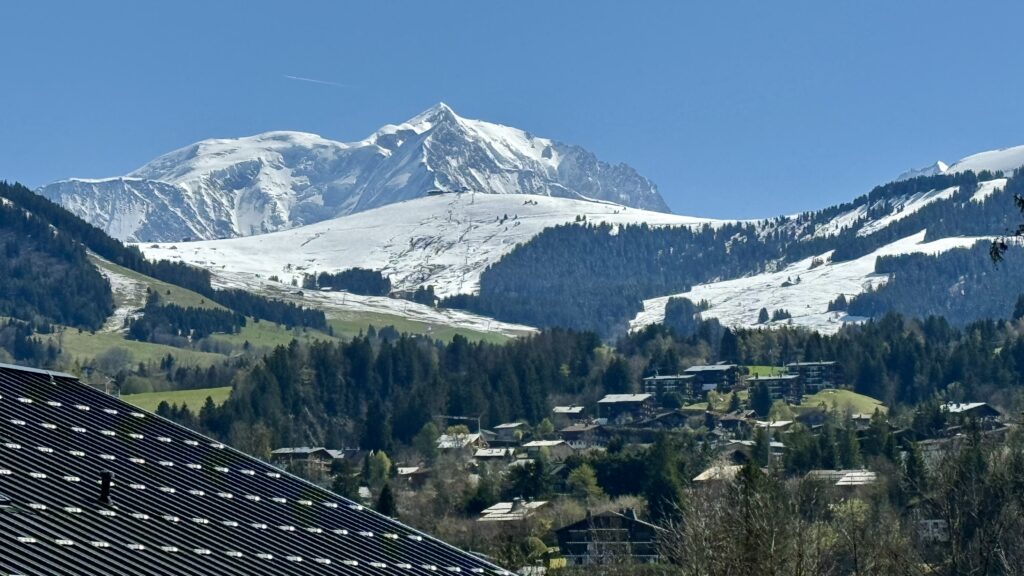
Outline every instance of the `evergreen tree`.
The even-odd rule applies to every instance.
[[[764,324],[768,322],[770,317],[769,318],[769,313],[766,308],[762,307],[758,313],[758,317],[757,324]]]
[[[375,508],[378,513],[391,518],[398,519],[398,510],[394,495],[391,488],[390,483],[385,483],[378,497]]]
[[[772,406],[771,392],[766,382],[759,381],[751,388],[749,397],[751,409],[755,411],[758,416],[765,419],[770,413]]]
[[[644,490],[644,495],[648,503],[648,511],[653,522],[657,523],[678,519],[684,499],[683,487],[679,476],[678,463],[678,453],[669,436],[661,433],[647,456],[647,484]]]

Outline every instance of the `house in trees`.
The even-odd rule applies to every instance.
[[[557,418],[566,418],[575,421],[586,418],[586,410],[584,406],[580,405],[567,405],[565,406],[555,406],[552,410],[552,415]]]
[[[999,411],[990,405],[982,402],[966,403],[954,403],[952,402],[941,405],[940,409],[948,415],[948,419],[954,423],[961,424],[966,421],[973,420],[983,424],[990,423],[996,423],[1001,415]]]
[[[488,447],[488,443],[482,434],[478,433],[443,434],[438,437],[436,443],[438,450],[444,451],[484,448]]]
[[[497,425],[493,429],[495,436],[493,440],[489,440],[489,444],[508,446],[512,446],[520,444],[523,438],[529,430],[525,422],[512,422]]]
[[[596,423],[576,423],[559,430],[558,436],[576,450],[584,450],[596,447],[602,447],[607,445],[610,435],[604,427]]]
[[[853,469],[849,470],[811,470],[805,476],[806,480],[821,482],[847,492],[851,491],[855,491],[867,486],[870,486],[876,483],[878,479],[876,473],[865,469]]]
[[[647,393],[641,394],[610,394],[598,401],[599,415],[611,422],[639,421],[652,417],[656,408],[654,395]]]
[[[593,565],[627,563],[650,563],[659,561],[658,534],[662,529],[650,523],[640,520],[632,508],[617,512],[612,511],[595,514],[588,513],[586,518],[555,530],[561,554],[569,565]]]
[[[330,470],[331,466],[335,461],[344,459],[344,452],[339,450],[333,450],[322,447],[285,447],[276,449],[271,452],[271,463],[281,467],[287,467],[297,465],[303,465],[310,469],[317,469],[323,471]]]
[[[516,497],[510,502],[499,502],[492,506],[483,510],[478,520],[481,522],[499,522],[520,521],[525,520],[530,517],[539,509],[547,505],[548,501],[527,501],[522,498]]]
[[[738,367],[733,364],[717,364],[713,365],[702,365],[692,366],[684,370],[684,374],[693,376],[687,397],[693,401],[701,401],[706,399],[709,392],[728,392],[734,388],[738,380]]]
[[[576,451],[568,443],[563,440],[536,440],[523,444],[522,447],[530,458],[536,458],[540,453],[544,453],[553,461],[560,462],[572,455]]]
[[[836,361],[827,361],[823,362],[807,362],[791,363],[786,366],[789,373],[797,375],[802,389],[801,394],[811,395],[826,389],[843,388],[843,380],[841,367]]]

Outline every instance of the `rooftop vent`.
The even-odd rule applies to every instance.
[[[108,506],[112,504],[111,496],[112,482],[114,477],[114,473],[110,471],[104,471],[100,473],[101,488],[98,502],[103,505]]]

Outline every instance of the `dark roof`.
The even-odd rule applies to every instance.
[[[568,530],[578,530],[590,528],[594,519],[605,518],[620,518],[625,520],[651,529],[657,531],[663,531],[664,529],[658,526],[637,518],[635,513],[625,513],[614,511],[605,511],[598,513],[592,514],[583,519],[561,527],[555,530],[555,532],[560,532]]]
[[[232,574],[239,575],[372,574],[377,573],[426,574],[437,571],[504,574],[504,570],[172,422],[140,410],[77,381],[69,375],[0,365],[0,490],[14,505],[0,508],[0,574]],[[98,502],[101,471],[114,473],[111,505]]]

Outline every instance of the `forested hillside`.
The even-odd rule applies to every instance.
[[[770,271],[812,256],[828,255],[833,263],[858,258],[905,237],[927,229],[926,241],[952,236],[1000,235],[1014,224],[1012,195],[1024,188],[1024,176],[1011,177],[1003,189],[993,185],[1002,174],[965,172],[917,178],[882,185],[852,202],[816,212],[758,222],[688,228],[575,224],[548,229],[531,241],[520,246],[482,273],[479,296],[456,296],[445,301],[448,306],[468,308],[503,320],[541,326],[560,326],[596,331],[605,337],[623,333],[626,322],[642,309],[643,299],[682,292],[695,284]],[[947,298],[931,309],[926,298],[907,313],[922,315],[940,313],[961,297]],[[954,320],[960,323],[984,318],[985,309],[970,307]],[[904,264],[898,259],[879,272],[892,273]],[[977,197],[981,182],[988,182],[985,197]],[[872,308],[872,315],[902,307]]]
[[[84,247],[71,236],[62,233],[43,218],[23,208],[8,198],[9,186],[0,182],[0,299],[0,315],[34,323],[57,323],[89,329],[97,328],[113,310],[113,302],[110,287],[102,276],[88,260]]]
[[[126,246],[58,205],[38,195],[21,185],[0,182],[0,198],[6,199],[2,206],[6,215],[0,233],[4,234],[11,265],[14,261],[18,244],[32,244],[32,238],[41,238],[40,227],[51,229],[56,240],[48,240],[50,255],[59,254],[75,268],[81,268],[82,278],[92,278],[93,282],[102,281],[102,277],[85,259],[86,251],[91,251],[108,260],[129,269],[199,293],[239,313],[283,324],[325,328],[326,321],[321,311],[302,308],[290,303],[264,298],[237,289],[217,290],[211,286],[209,271],[179,263],[147,260],[137,248]],[[64,294],[59,294],[67,303],[68,310],[81,309],[81,314],[89,316],[91,323],[76,321],[68,324],[95,328],[109,315],[112,306],[108,287],[106,296],[95,298],[86,285],[80,290],[66,298]],[[107,305],[104,313],[90,312],[97,306]],[[80,295],[83,300],[81,307],[73,303]],[[50,273],[44,271],[39,274],[45,279]],[[26,220],[17,216],[32,215]],[[56,323],[61,321],[57,318],[49,318]]]
[[[539,425],[559,398],[586,404],[606,394],[638,391],[641,377],[658,372],[671,375],[693,364],[725,361],[754,365],[782,365],[790,362],[838,360],[853,391],[883,400],[890,407],[910,407],[936,399],[991,401],[1018,411],[1024,404],[1024,330],[1019,323],[989,320],[960,330],[941,318],[914,320],[890,314],[880,320],[846,328],[834,337],[798,329],[728,331],[713,322],[702,322],[691,336],[680,336],[664,326],[654,326],[622,340],[614,350],[602,347],[594,334],[553,330],[504,345],[470,343],[458,336],[449,345],[407,335],[393,341],[373,335],[338,344],[323,342],[277,348],[241,378],[231,399],[220,408],[206,407],[196,415],[200,425],[219,436],[246,443],[254,427],[262,432],[264,446],[318,444],[388,449],[411,443],[418,431],[439,414],[481,414],[483,427],[519,420]]]

